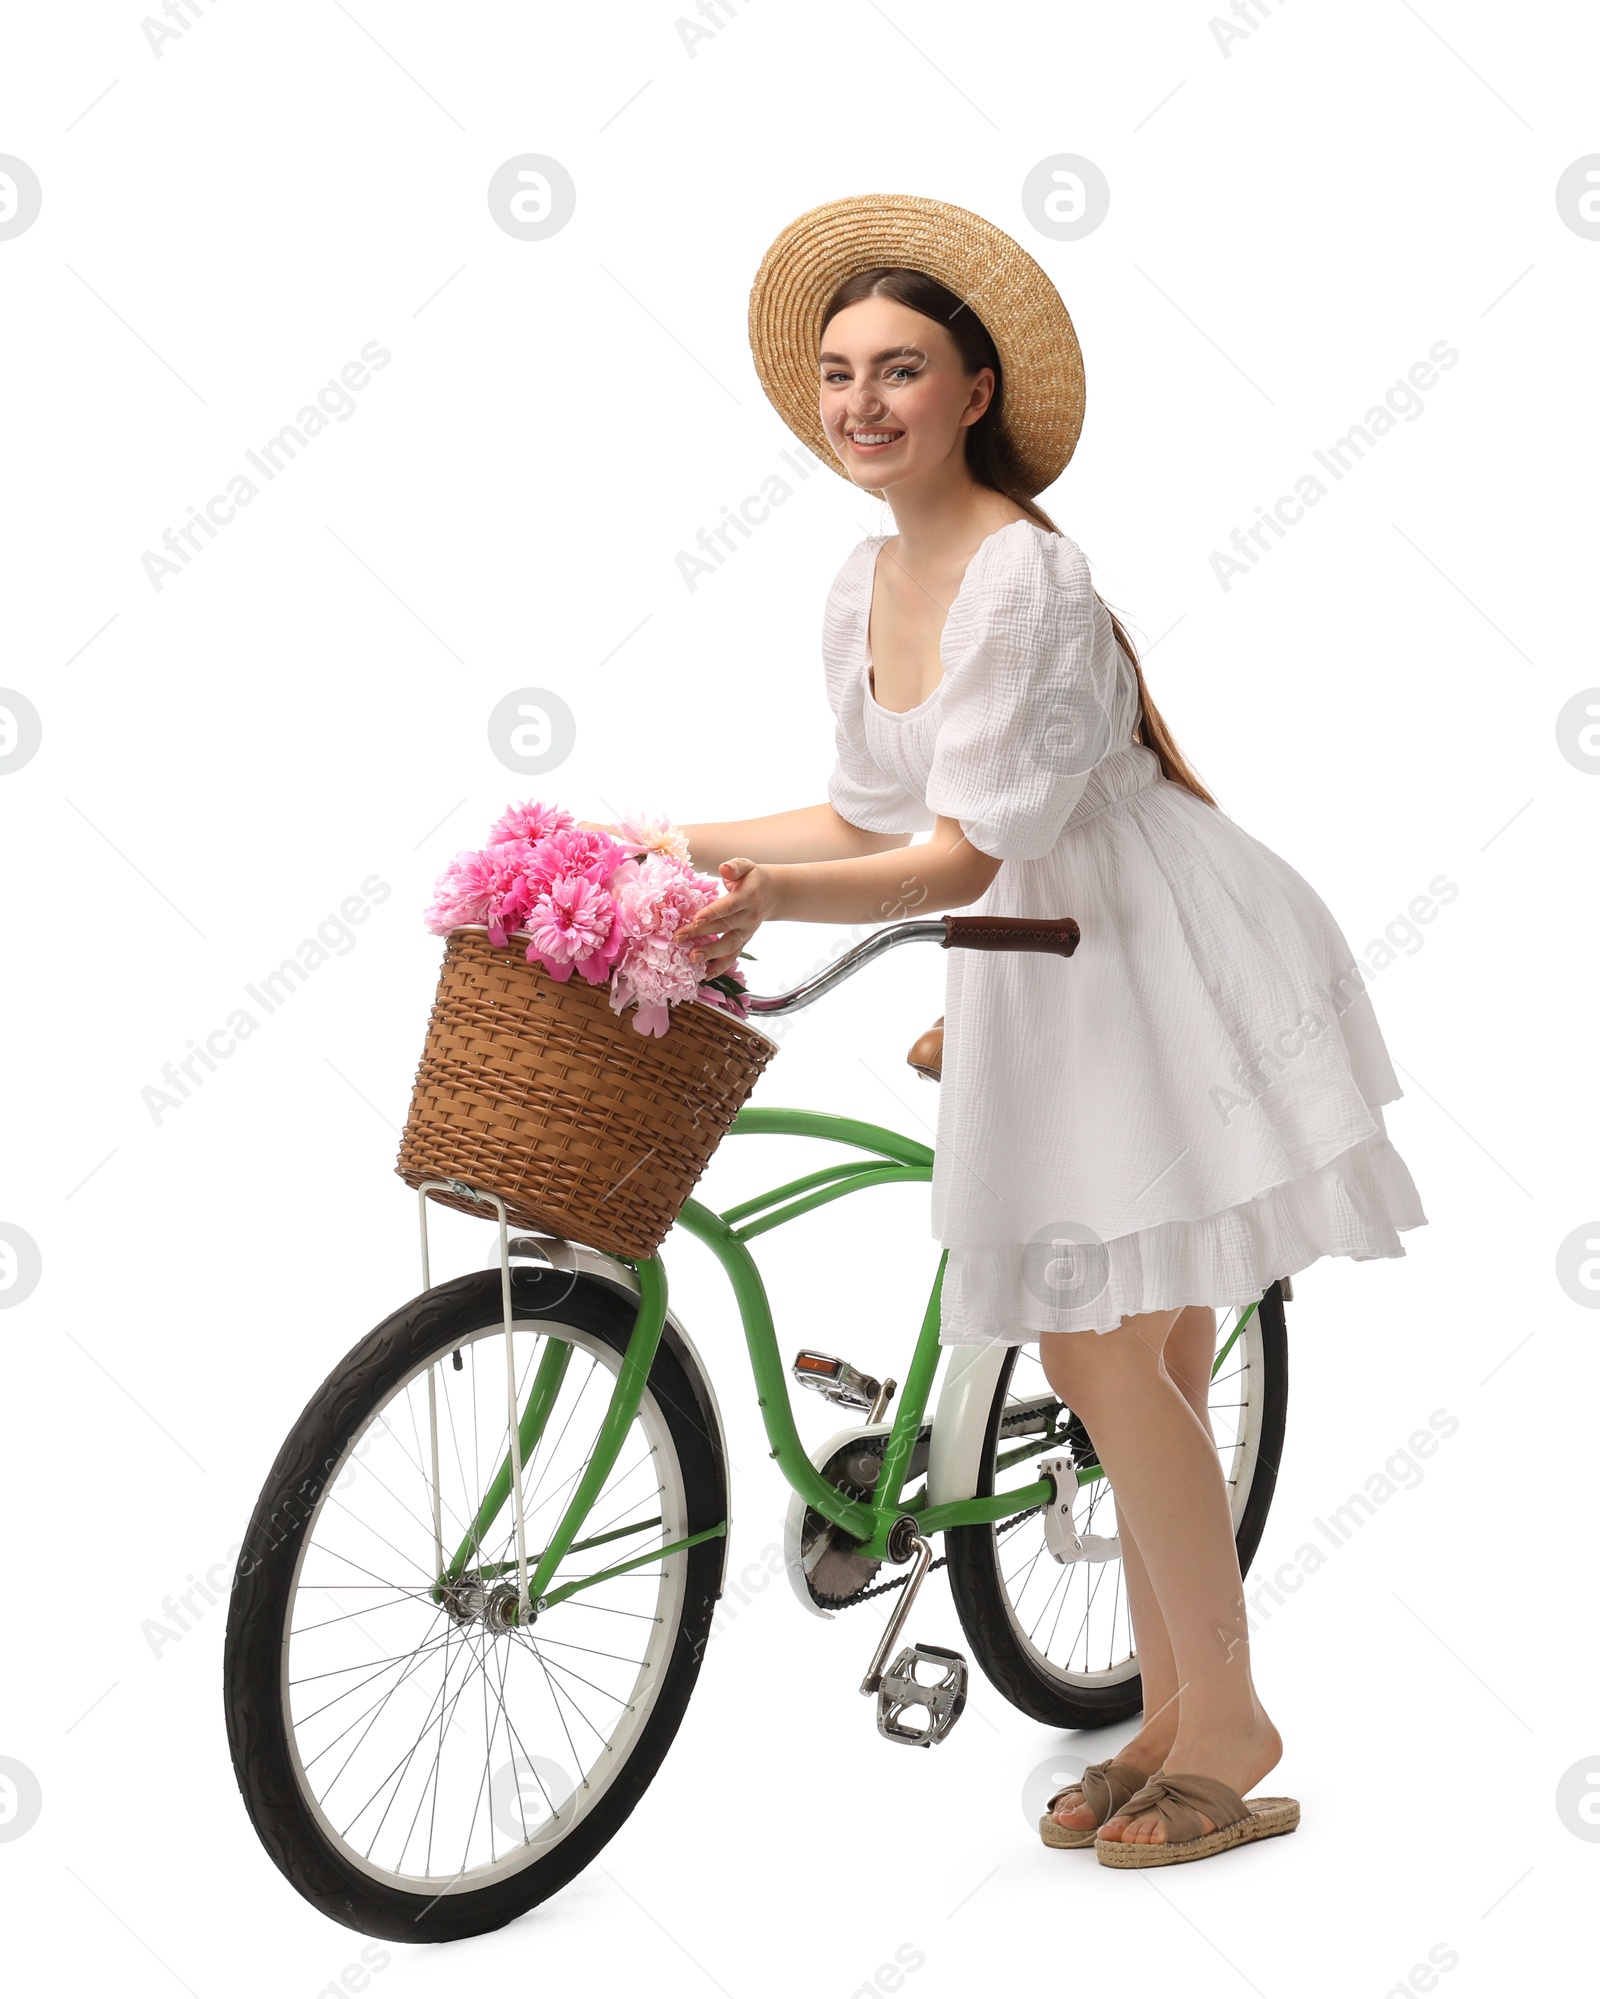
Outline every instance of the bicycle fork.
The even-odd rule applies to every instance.
[[[638,1410],[666,1320],[667,1290],[663,1268],[654,1256],[636,1263],[640,1307],[593,1447],[561,1518],[541,1552],[530,1558],[527,1547],[523,1474],[525,1461],[535,1452],[561,1388],[570,1348],[551,1340],[539,1362],[520,1419],[513,1330],[510,1249],[505,1206],[498,1196],[453,1179],[436,1179],[418,1188],[424,1289],[431,1289],[425,1197],[434,1187],[493,1206],[499,1218],[502,1311],[505,1337],[508,1453],[453,1556],[443,1549],[435,1384],[431,1366],[428,1380],[436,1571],[433,1600],[443,1602],[447,1593],[494,1631],[528,1627],[538,1614],[581,1590],[600,1576],[578,1577],[555,1587],[554,1578],[611,1472]],[[481,1602],[482,1578],[457,1588],[508,1496],[514,1507],[516,1585],[498,1585]],[[667,1555],[725,1533],[725,1521],[656,1552]],[[649,1554],[619,1565],[624,1569],[656,1558]]]
[[[436,1188],[494,1205],[499,1225],[502,1305],[504,1329],[509,1444],[517,1562],[516,1622],[525,1629],[531,1620],[520,1429],[512,1319],[511,1282],[507,1216],[504,1200],[492,1193],[468,1187],[457,1180],[441,1179],[424,1181],[418,1189],[423,1291],[431,1289],[427,1218],[427,1194]],[[430,1363],[427,1384],[436,1578],[447,1574],[443,1545],[435,1365]]]

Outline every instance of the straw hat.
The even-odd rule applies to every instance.
[[[1030,497],[1052,484],[1069,461],[1081,430],[1085,394],[1082,356],[1067,309],[1047,274],[1009,235],[971,211],[936,200],[906,195],[874,194],[829,201],[800,215],[778,235],[761,262],[750,296],[748,326],[755,366],[764,391],[795,435],[829,467],[848,479],[818,420],[818,359],[824,307],[843,280],[871,266],[907,267],[927,272],[972,307],[994,339],[1003,370],[1003,428],[1014,447]]]

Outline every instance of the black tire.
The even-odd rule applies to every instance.
[[[396,1941],[440,1942],[495,1930],[552,1895],[582,1870],[618,1831],[656,1773],[680,1724],[694,1685],[721,1585],[724,1539],[712,1538],[672,1559],[687,1564],[677,1630],[653,1685],[649,1713],[595,1804],[545,1856],[486,1886],[425,1897],[392,1886],[359,1867],[328,1837],[303,1792],[286,1712],[283,1679],[301,1542],[362,1429],[420,1368],[501,1324],[500,1274],[496,1268],[436,1286],[385,1320],[345,1358],[313,1397],[278,1455],[255,1508],[238,1563],[227,1622],[224,1671],[227,1730],[235,1773],[247,1809],[267,1852],[298,1892],[326,1915],[364,1934]],[[676,1452],[690,1533],[712,1528],[728,1517],[721,1439],[705,1384],[668,1320],[647,1386]],[[622,1354],[635,1318],[635,1302],[620,1284],[539,1268],[513,1270],[513,1317],[571,1328]]]
[[[1074,1676],[1053,1670],[1021,1632],[1002,1580],[1002,1539],[993,1526],[948,1529],[945,1536],[951,1592],[965,1633],[987,1678],[1009,1702],[1035,1719],[1054,1726],[1079,1729],[1099,1728],[1129,1719],[1143,1710],[1142,1683],[1133,1654],[1117,1677]],[[1259,1369],[1259,1381],[1252,1380],[1252,1446],[1228,1475],[1241,1576],[1247,1575],[1263,1533],[1275,1490],[1286,1425],[1287,1395],[1287,1335],[1281,1286],[1276,1283],[1264,1295],[1247,1332]],[[1020,1349],[1009,1350],[997,1384],[986,1431],[980,1493],[992,1493],[999,1426]],[[1074,1418],[1075,1435],[1088,1441],[1081,1424]]]

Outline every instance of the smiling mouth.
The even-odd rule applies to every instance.
[[[855,448],[863,450],[873,450],[880,449],[899,441],[904,434],[902,431],[862,430],[846,434],[850,442]]]

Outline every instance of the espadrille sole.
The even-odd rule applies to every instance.
[[[1095,1852],[1101,1864],[1112,1867],[1135,1868],[1177,1864],[1207,1857],[1248,1842],[1293,1832],[1300,1822],[1300,1808],[1297,1799],[1262,1796],[1244,1800],[1251,1816],[1188,1841],[1129,1842],[1095,1837]]]
[[[1085,1802],[1082,1782],[1063,1787],[1047,1800],[1046,1813],[1038,1823],[1043,1844],[1056,1849],[1074,1849],[1090,1847],[1095,1843],[1099,1827],[1069,1828],[1056,1823],[1052,1812],[1068,1799],[1069,1792],[1078,1791],[1078,1802]],[[1105,1788],[1110,1807],[1105,1816],[1109,1818],[1122,1803],[1149,1780],[1113,1757],[1089,1765],[1084,1774],[1085,1782],[1098,1777],[1100,1785]]]

